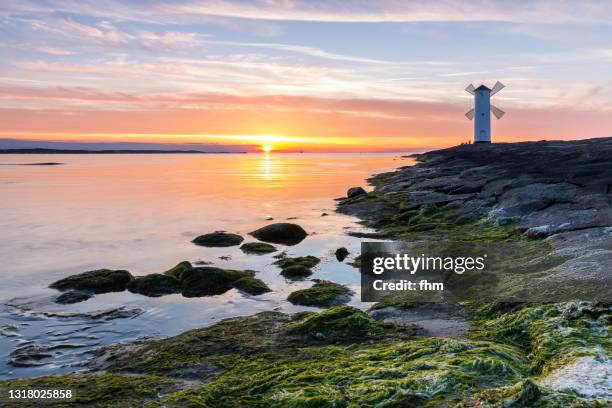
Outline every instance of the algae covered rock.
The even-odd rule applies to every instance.
[[[183,272],[193,267],[191,263],[187,261],[183,261],[178,264],[172,268],[164,272],[164,275],[170,276],[175,278],[180,281],[182,277]]]
[[[259,242],[252,242],[246,243],[239,248],[244,252],[248,254],[265,254],[274,252],[278,249],[272,245],[267,243]]]
[[[305,266],[301,265],[293,265],[283,269],[282,268],[281,275],[287,278],[303,278],[309,276],[313,273],[311,269]]]
[[[256,296],[265,293],[272,291],[262,280],[252,277],[244,277],[234,282],[233,285],[235,288],[248,294]]]
[[[178,279],[172,276],[163,274],[150,274],[148,275],[135,277],[127,286],[127,288],[130,292],[152,297],[156,297],[174,293],[179,293],[181,290],[181,284]]]
[[[312,268],[317,265],[320,261],[320,259],[316,257],[311,255],[295,257],[283,257],[274,262],[274,265],[278,265],[281,269],[285,269],[289,267],[298,265],[303,266],[307,268]]]
[[[349,253],[348,249],[344,247],[339,247],[335,252],[336,259],[340,262],[343,262],[345,258],[349,255]]]
[[[289,334],[306,335],[316,339],[323,339],[346,340],[361,339],[369,337],[376,337],[382,335],[386,327],[390,326],[376,321],[361,310],[348,306],[336,306],[319,313],[308,315],[301,321],[287,325],[287,331]]]
[[[55,302],[61,304],[72,304],[81,302],[90,299],[94,295],[90,292],[79,290],[70,290],[61,294],[55,298]]]
[[[308,235],[302,227],[296,224],[290,223],[275,223],[263,227],[249,233],[249,234],[261,241],[289,245],[295,245],[302,241]]]
[[[232,288],[232,284],[240,279],[247,277],[253,277],[255,273],[251,271],[244,271],[225,269],[214,267],[195,267],[190,269],[185,270],[182,274],[181,284],[183,288],[182,294],[186,297],[194,297],[201,296],[216,295],[224,293]]]
[[[353,292],[344,286],[327,280],[323,280],[314,284],[311,288],[294,291],[288,296],[287,300],[296,305],[324,307],[329,307],[344,304],[350,301]]]
[[[238,234],[228,233],[224,231],[217,231],[215,232],[206,234],[198,236],[192,242],[197,245],[209,247],[228,247],[238,245],[245,239]]]
[[[99,269],[70,276],[59,280],[51,284],[50,288],[61,290],[78,290],[91,292],[96,294],[112,292],[117,292],[125,290],[127,285],[133,278],[130,272],[123,270],[119,270]]]

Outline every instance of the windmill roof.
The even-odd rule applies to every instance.
[[[475,91],[479,91],[486,90],[490,91],[492,90],[484,85],[481,85],[475,89]]]

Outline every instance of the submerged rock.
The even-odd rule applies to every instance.
[[[246,243],[239,248],[244,252],[248,254],[265,254],[274,252],[278,249],[272,245],[267,243],[259,242],[252,242]]]
[[[178,279],[172,276],[163,274],[151,274],[143,276],[139,276],[128,283],[127,288],[130,292],[152,297],[156,297],[173,293],[177,293],[181,291],[181,285]]]
[[[98,294],[112,292],[117,292],[125,290],[127,285],[133,278],[130,272],[123,270],[117,270],[101,269],[70,276],[66,278],[57,281],[51,284],[50,288],[61,290],[63,291],[72,289],[77,290],[87,291]]]
[[[347,192],[347,197],[349,198],[353,198],[358,196],[367,194],[365,190],[361,187],[351,187],[353,188],[349,188]]]
[[[244,271],[225,269],[214,267],[196,267],[185,270],[182,274],[181,284],[183,289],[182,294],[186,297],[196,297],[201,296],[216,295],[224,293],[232,288],[233,283],[244,277],[253,277],[255,273],[251,271]]]
[[[336,259],[340,262],[343,262],[345,258],[349,255],[349,253],[348,249],[344,247],[339,247],[335,252]]]
[[[276,224],[271,224],[248,233],[261,241],[289,245],[295,245],[302,241],[308,235],[302,227],[296,224],[290,223],[274,223]]]
[[[265,293],[272,291],[262,280],[252,277],[244,277],[234,282],[233,285],[235,288],[248,294],[256,296]]]
[[[327,307],[335,306],[347,303],[349,302],[353,293],[351,290],[344,286],[327,280],[323,280],[314,284],[311,288],[294,291],[288,296],[287,300],[296,305],[308,306]]]
[[[61,294],[55,298],[55,302],[61,304],[69,304],[78,303],[90,299],[94,295],[90,292],[79,290],[70,290]]]
[[[217,231],[215,232],[206,234],[196,237],[192,242],[197,245],[209,247],[226,247],[238,245],[245,239],[238,234],[228,233],[224,231]]]

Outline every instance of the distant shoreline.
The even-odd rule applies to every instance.
[[[208,152],[196,150],[129,150],[125,149],[111,150],[91,150],[69,149],[29,148],[22,149],[0,149],[0,154],[245,154],[248,152],[233,152],[229,151],[213,152]]]

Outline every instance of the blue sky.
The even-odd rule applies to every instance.
[[[495,97],[495,103],[510,114],[494,126],[500,139],[576,138],[612,135],[612,2],[536,1],[523,2],[465,1],[414,2],[406,1],[181,1],[177,2],[137,1],[3,1],[0,7],[0,136],[15,138],[215,142],[252,142],[254,136],[266,136],[286,145],[302,142],[314,148],[377,145],[400,148],[444,145],[466,139],[472,124],[461,115],[470,108],[470,96],[462,90],[469,84],[503,82],[508,87]]]

